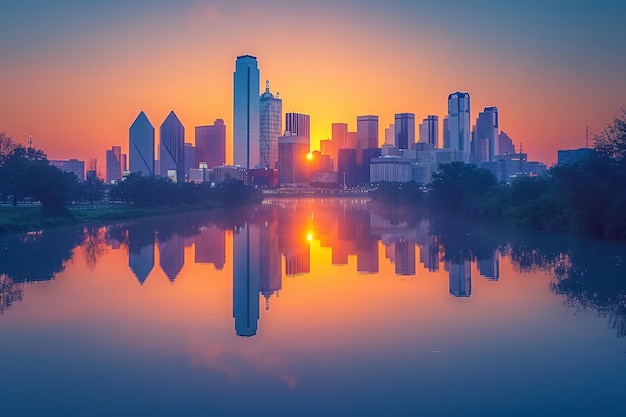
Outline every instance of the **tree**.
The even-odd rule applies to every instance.
[[[58,213],[63,211],[67,202],[78,198],[80,194],[80,184],[76,176],[72,173],[64,172],[55,167],[48,165],[47,161],[34,162],[25,170],[23,186],[26,193],[34,199],[40,201],[42,205],[42,211],[50,213]]]
[[[95,201],[103,199],[105,189],[105,185],[103,180],[97,177],[95,171],[88,171],[85,180],[83,184],[83,194],[89,201],[92,206]]]
[[[622,113],[621,117],[615,117],[612,124],[606,126],[602,132],[602,133],[594,137],[594,147],[599,154],[618,162],[622,162],[626,163],[626,110],[622,109]]]
[[[5,133],[0,133],[0,179],[13,197],[13,205],[17,205],[18,197],[24,195],[26,183],[26,174],[30,166],[39,162],[47,163],[46,154],[42,151],[31,147],[27,148],[19,144],[15,144],[10,137],[6,137]]]

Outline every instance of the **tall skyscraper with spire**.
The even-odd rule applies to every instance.
[[[260,165],[267,168],[276,169],[278,161],[278,137],[282,135],[282,101],[279,97],[278,92],[275,97],[270,91],[270,84],[267,80],[265,92],[260,96]]]
[[[181,122],[172,110],[160,127],[160,146],[159,150],[160,166],[160,175],[164,177],[169,177],[179,182],[184,181],[185,176],[184,167],[185,169],[184,160],[185,151],[184,146],[184,127]],[[173,172],[175,172],[175,178],[171,177]]]
[[[260,161],[260,108],[259,85],[260,74],[256,57],[247,55],[237,57],[234,75],[234,134],[233,138],[234,164],[249,169],[259,165]]]
[[[468,164],[470,160],[470,137],[471,133],[470,126],[470,97],[469,93],[456,92],[449,95],[448,100],[448,122],[449,148],[453,150],[460,150],[463,154],[463,161]]]
[[[154,146],[155,131],[153,126],[142,110],[129,129],[129,143],[130,173],[141,173],[142,176],[150,176],[155,175],[154,163],[155,157],[155,144]]]

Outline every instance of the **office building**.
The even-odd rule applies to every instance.
[[[362,157],[364,149],[373,149],[378,148],[378,116],[372,115],[365,115],[363,116],[357,116],[357,164],[362,165],[363,163]]]
[[[160,171],[160,175],[171,179],[174,181],[184,181],[185,175],[184,171],[185,167],[184,157],[185,157],[184,127],[174,112],[172,110],[160,127],[160,145],[159,149]]]
[[[415,115],[411,113],[402,113],[400,114],[395,114],[395,147],[399,149],[408,149],[412,148],[415,141]]]
[[[309,183],[307,166],[310,143],[308,138],[287,133],[287,134],[278,138],[278,183],[281,185],[304,185]]]
[[[234,129],[233,138],[234,164],[247,169],[256,167],[260,162],[260,121],[259,72],[257,59],[249,54],[237,57],[234,75]]]
[[[438,142],[439,138],[438,133],[439,129],[438,116],[434,115],[428,115],[423,121],[419,128],[419,143],[426,144],[430,144],[434,146],[434,147],[438,147]]]
[[[199,126],[195,127],[195,141],[196,145],[195,158],[195,166],[199,167],[201,163],[206,163],[208,168],[224,165],[226,161],[226,128],[223,119],[216,119],[213,125]]]
[[[448,100],[448,124],[449,144],[448,148],[452,150],[460,150],[463,154],[463,162],[469,163],[470,159],[470,97],[469,93],[456,92],[449,95]]]
[[[282,102],[277,93],[276,98],[270,91],[270,86],[269,81],[266,81],[266,89],[260,98],[260,166],[264,168],[276,169],[278,161],[278,138],[282,132]]]
[[[69,160],[49,160],[50,165],[54,166],[60,170],[66,172],[70,172],[74,174],[80,181],[84,181],[85,177],[85,162],[75,159],[71,159]]]
[[[188,177],[190,169],[199,167],[195,163],[196,156],[195,154],[196,150],[194,146],[190,143],[184,143],[184,174]]]
[[[310,116],[305,114],[293,113],[285,113],[285,131],[289,132],[294,135],[310,139]]]
[[[121,146],[113,146],[111,150],[106,150],[106,182],[110,184],[116,182],[120,180],[122,175],[122,161]]]
[[[132,173],[139,173],[143,176],[149,176],[156,175],[155,166],[155,131],[153,126],[142,110],[129,129],[129,171]]]
[[[476,153],[476,162],[485,162],[495,160],[495,156],[499,155],[499,136],[498,115],[498,111],[497,107],[486,107],[483,112],[480,112],[476,121],[475,138],[474,136]]]

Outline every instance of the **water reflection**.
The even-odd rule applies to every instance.
[[[363,274],[380,274],[381,262],[389,262],[400,279],[435,276],[443,269],[448,276],[448,291],[451,296],[465,298],[472,296],[472,273],[497,284],[500,279],[500,262],[503,257],[509,258],[518,272],[547,271],[553,275],[551,290],[573,308],[592,311],[606,318],[620,337],[626,335],[626,281],[623,274],[626,256],[623,245],[578,240],[573,238],[496,230],[453,218],[407,210],[374,206],[368,201],[277,200],[254,206],[222,211],[147,219],[110,225],[54,230],[4,238],[0,242],[0,315],[23,299],[22,283],[51,280],[80,252],[89,270],[97,268],[99,258],[108,251],[126,251],[127,265],[139,284],[143,285],[156,271],[155,262],[173,285],[187,263],[210,264],[219,272],[228,266],[227,236],[232,236],[232,311],[236,335],[249,337],[257,334],[262,303],[265,310],[270,310],[272,299],[280,295],[286,277],[300,279],[325,262],[335,266],[348,266]],[[313,242],[330,256],[322,260],[311,256]],[[186,248],[193,248],[191,259],[185,259]]]

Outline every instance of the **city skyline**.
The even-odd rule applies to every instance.
[[[413,112],[420,121],[428,115],[446,116],[446,95],[459,89],[472,95],[472,122],[481,108],[496,105],[502,113],[500,125],[518,145],[521,141],[531,157],[548,163],[556,162],[556,149],[580,148],[585,142],[585,127],[597,134],[620,110],[626,83],[623,56],[614,52],[619,49],[618,17],[625,7],[597,1],[592,9],[579,2],[564,8],[553,5],[501,5],[491,1],[472,6],[454,2],[433,6],[395,2],[332,2],[296,2],[292,11],[286,11],[279,0],[260,4],[224,2],[137,2],[130,8],[113,1],[105,7],[91,2],[62,6],[56,15],[49,4],[36,2],[1,7],[8,24],[0,44],[6,58],[0,65],[5,76],[0,84],[7,100],[0,104],[0,129],[23,144],[32,133],[35,146],[46,151],[50,159],[104,159],[104,150],[122,143],[122,152],[128,154],[126,132],[135,115],[144,110],[153,120],[163,120],[173,108],[187,127],[206,125],[219,117],[232,127],[232,61],[235,56],[248,53],[258,57],[262,80],[273,79],[283,93],[284,111],[311,114],[311,149],[319,149],[318,141],[330,138],[332,123],[349,123],[349,131],[356,131],[356,116],[366,114],[379,115],[379,138],[397,112]],[[284,37],[290,28],[302,28],[302,18],[309,22],[326,21],[334,28],[327,33],[310,36],[306,30],[294,30],[295,36]],[[167,18],[184,28],[177,34],[154,33],[154,23]],[[158,69],[151,61],[159,52],[176,56],[178,64]],[[252,22],[275,15],[283,22],[283,29],[260,28]],[[360,27],[368,21],[390,30],[371,33]],[[227,131],[227,162],[231,162],[233,129]],[[427,46],[433,51],[428,68],[421,65]],[[460,27],[474,28],[458,43]],[[301,48],[272,48],[278,41]],[[458,71],[457,61],[468,62],[465,71]],[[301,17],[297,24],[291,17],[295,12]],[[486,33],[499,33],[488,40]],[[242,32],[234,32],[241,22]]]

